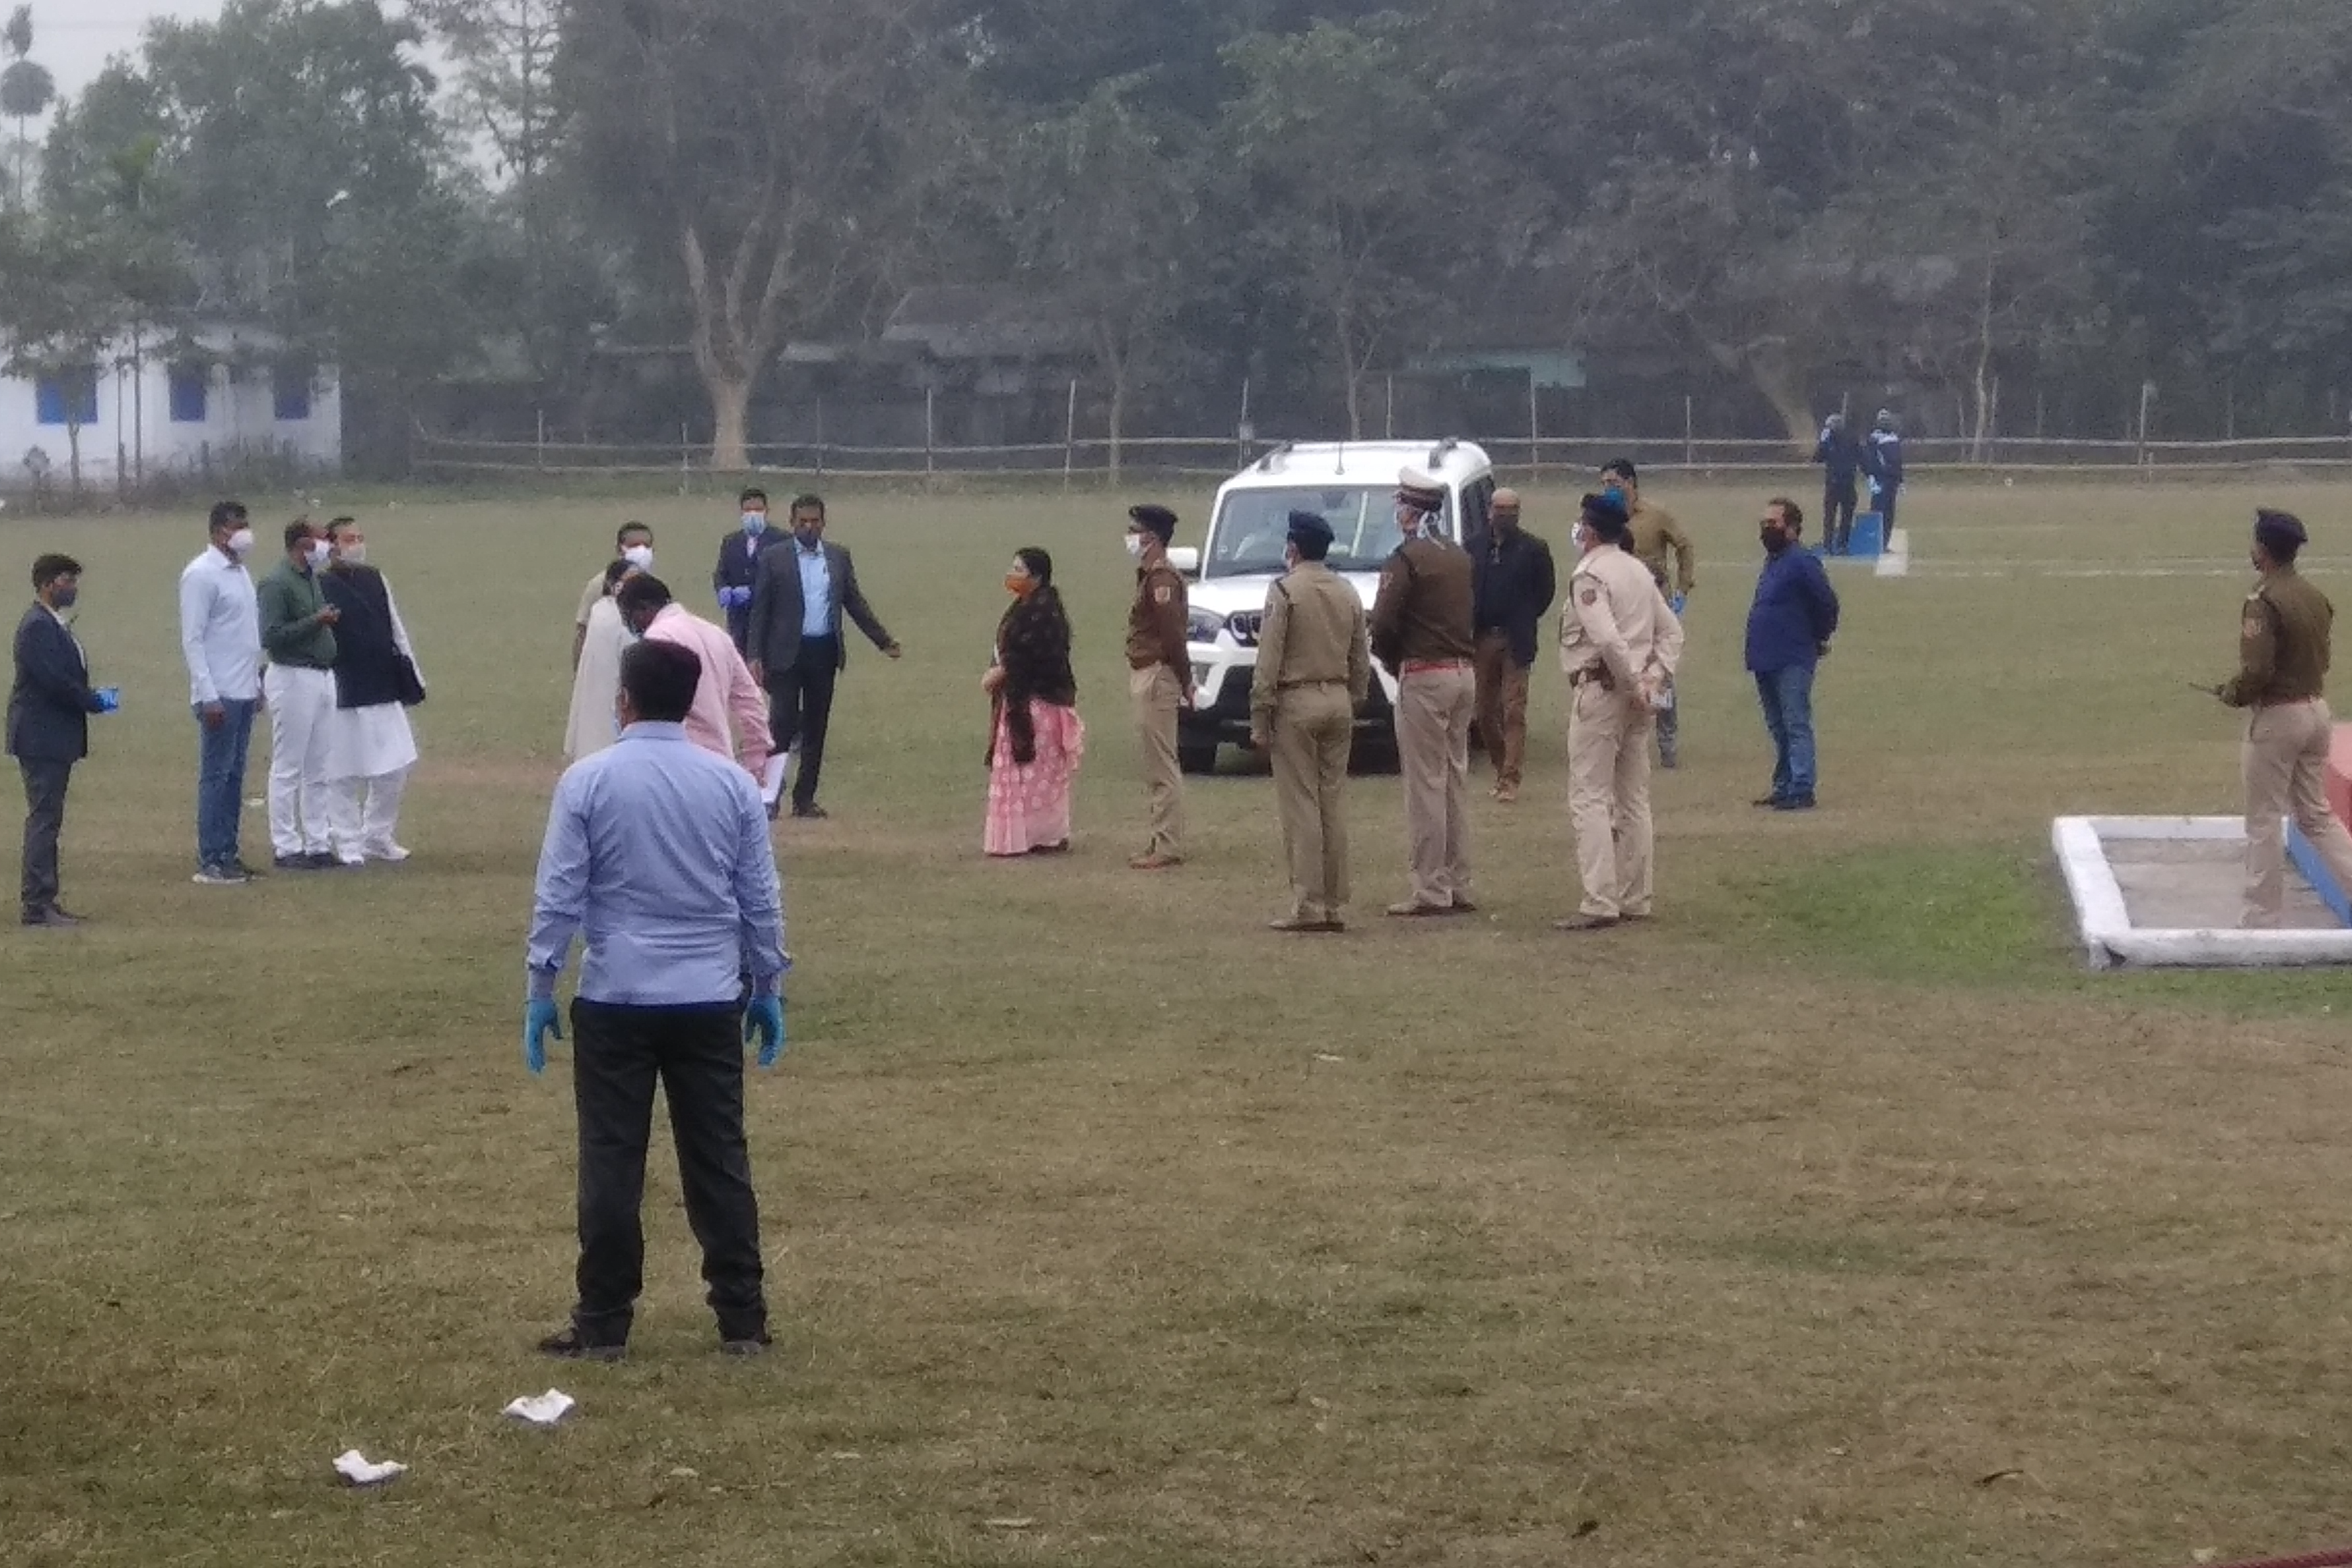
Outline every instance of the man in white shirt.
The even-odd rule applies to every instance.
[[[255,875],[240,859],[239,832],[247,757],[259,700],[261,642],[255,585],[244,563],[255,542],[246,507],[236,501],[222,501],[211,510],[208,547],[183,571],[179,591],[181,644],[190,679],[192,709],[200,727],[200,766],[197,804],[198,885],[240,886]]]

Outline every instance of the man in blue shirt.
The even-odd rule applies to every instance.
[[[579,1135],[577,1300],[570,1327],[541,1342],[541,1352],[562,1359],[620,1360],[642,1284],[641,1202],[656,1081],[666,1092],[689,1224],[703,1248],[705,1278],[725,1351],[756,1355],[769,1344],[758,1215],[744,1133],[743,1042],[758,1039],[761,1067],[772,1067],[784,1046],[780,983],[787,968],[778,876],[758,789],[745,772],[688,741],[683,726],[702,672],[699,656],[674,643],[636,643],[622,658],[619,742],[572,765],[557,786],[541,853],[527,957],[526,1067],[543,1070],[546,1037],[563,1038],[552,995],[576,933],[585,938],[580,981],[571,1010]]]
[[[792,794],[793,816],[802,820],[825,817],[817,797],[837,679],[847,659],[843,620],[853,621],[887,657],[896,661],[903,651],[878,621],[860,588],[849,552],[825,539],[826,513],[822,498],[803,494],[791,504],[793,547],[772,549],[761,555],[754,580],[743,651],[753,676],[769,692],[774,755],[798,750],[800,762]]]
[[[1840,604],[1821,560],[1801,545],[1804,513],[1794,501],[1778,498],[1769,503],[1759,531],[1767,554],[1747,625],[1746,664],[1754,679],[1777,756],[1770,794],[1754,804],[1783,811],[1811,810],[1815,806],[1816,751],[1811,697],[1817,662],[1827,655],[1839,621]]]

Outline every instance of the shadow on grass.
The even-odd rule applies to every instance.
[[[2087,969],[2074,939],[2074,918],[2054,864],[2040,847],[2015,843],[1993,846],[1895,846],[1856,848],[1726,880],[1726,925],[1707,934],[1737,947],[1771,946],[1779,955],[1862,978],[2082,995],[2133,1003],[2179,1003],[2243,1016],[2352,1016],[2352,969],[2095,973]]]

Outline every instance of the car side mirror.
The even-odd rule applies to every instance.
[[[1169,548],[1167,554],[1168,564],[1180,574],[1187,578],[1198,577],[1201,565],[1200,550],[1191,547]]]

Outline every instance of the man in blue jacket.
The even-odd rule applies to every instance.
[[[1874,428],[1869,437],[1864,458],[1864,471],[1868,475],[1875,509],[1882,517],[1882,542],[1891,546],[1896,521],[1897,503],[1905,478],[1903,440],[1897,417],[1891,410],[1882,409],[1877,415]]]
[[[59,907],[58,845],[72,768],[88,754],[88,716],[116,711],[120,695],[114,688],[91,689],[86,658],[68,617],[77,602],[82,567],[68,556],[44,553],[35,563],[31,574],[37,599],[20,622],[14,643],[15,677],[6,715],[6,750],[19,761],[28,806],[24,836],[22,920],[25,926],[64,929],[82,923]]]
[[[1839,602],[1821,560],[1801,545],[1804,513],[1794,501],[1778,498],[1769,503],[1759,531],[1767,554],[1748,621],[1746,666],[1755,679],[1765,721],[1777,751],[1771,793],[1754,804],[1783,811],[1811,810],[1815,806],[1816,748],[1812,712],[1812,685],[1819,660],[1827,655],[1839,621]]]
[[[1858,479],[1864,464],[1864,448],[1847,429],[1843,413],[1832,413],[1825,420],[1812,461],[1824,468],[1823,545],[1827,554],[1847,554],[1859,496]]]

